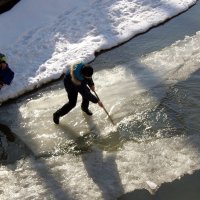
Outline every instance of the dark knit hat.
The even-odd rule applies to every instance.
[[[82,73],[83,75],[88,77],[92,77],[93,73],[93,68],[89,65],[85,65],[82,69]]]

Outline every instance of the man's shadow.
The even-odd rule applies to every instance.
[[[100,131],[96,124],[94,123],[93,118],[88,116],[84,115],[85,120],[88,125],[90,132],[90,133],[94,136],[89,138],[93,138],[93,142],[91,143],[93,150],[88,154],[84,154],[82,155],[82,159],[89,177],[90,177],[99,188],[102,192],[102,195],[103,199],[111,199],[109,198],[115,199],[119,194],[123,194],[124,192],[120,177],[115,159],[115,153],[113,152],[108,152],[104,151],[98,147],[98,141],[100,141],[101,132]]]
[[[72,128],[68,126],[65,124],[60,123],[58,127],[58,129],[59,129],[66,134],[66,141],[59,146],[59,151],[56,151],[58,155],[64,154],[67,153],[77,155],[81,155],[85,153],[91,152],[94,141],[96,137],[96,135],[91,132],[90,131],[85,133],[81,136]],[[54,152],[52,153],[51,151],[51,157],[53,153],[55,156]]]
[[[60,149],[64,149],[65,153],[71,153],[77,155],[81,155],[84,165],[88,175],[99,188],[102,192],[102,199],[109,199],[111,198],[116,199],[120,195],[124,193],[120,177],[115,160],[115,152],[110,153],[102,150],[99,146],[103,146],[98,144],[102,142],[101,133],[97,126],[94,122],[92,117],[83,114],[84,119],[88,126],[89,131],[82,136],[81,136],[68,126],[64,124],[60,124],[58,127],[67,134],[71,141],[62,148]]]

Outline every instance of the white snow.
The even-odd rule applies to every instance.
[[[5,86],[0,92],[0,103],[34,89],[52,80],[57,79],[62,75],[68,65],[78,61],[89,62],[95,58],[95,52],[115,46],[129,39],[137,34],[145,31],[153,26],[157,25],[189,8],[192,5],[196,3],[196,0],[106,0],[102,1],[96,0],[56,0],[27,0],[21,1],[11,10],[0,15],[0,22],[1,26],[0,39],[1,52],[7,55],[9,65],[15,71],[15,77],[11,86]]]

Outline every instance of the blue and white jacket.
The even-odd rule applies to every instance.
[[[68,69],[65,75],[64,81],[65,87],[67,91],[77,91],[81,94],[83,98],[85,98],[94,103],[97,103],[98,101],[98,100],[95,95],[93,95],[88,87],[94,86],[94,82],[93,81],[91,77],[91,79],[87,79],[82,75],[81,71],[84,66],[84,64],[82,63],[80,63],[74,66],[74,74],[75,78],[81,82],[81,85],[76,85],[72,82],[71,77],[70,70]]]

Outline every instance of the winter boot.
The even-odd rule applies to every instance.
[[[59,124],[59,119],[60,117],[56,111],[53,115],[53,120],[55,124]]]
[[[85,109],[81,108],[83,112],[87,113],[86,114],[91,116],[92,115],[94,114],[88,109]]]

